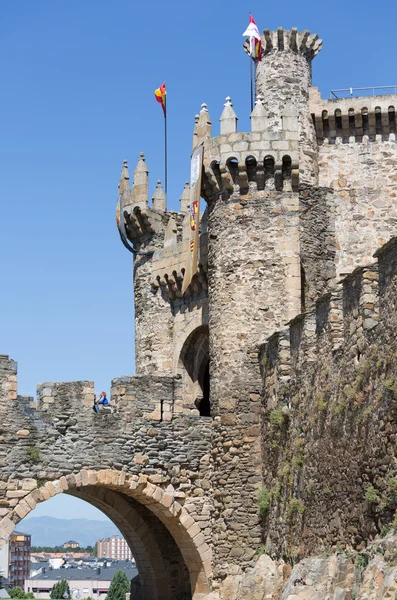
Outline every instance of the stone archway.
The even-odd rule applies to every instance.
[[[20,486],[27,491],[0,521],[0,548],[12,532],[18,522],[33,510],[37,503],[42,502],[59,493],[66,493],[83,499],[97,507],[110,517],[124,535],[136,558],[142,593],[141,600],[174,600],[178,595],[195,600],[203,600],[210,591],[211,551],[206,543],[198,525],[184,507],[179,503],[171,485],[164,489],[159,485],[149,481],[147,475],[128,475],[124,472],[109,470],[96,471],[83,469],[80,473],[67,475],[38,487],[36,480],[29,479],[25,485]],[[186,582],[187,578],[190,583],[190,589]]]

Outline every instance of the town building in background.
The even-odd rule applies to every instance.
[[[88,552],[71,552],[35,552],[31,554],[31,559],[32,563],[39,563],[43,561],[48,561],[52,559],[85,559],[91,556]]]
[[[54,585],[62,579],[67,579],[73,600],[78,599],[84,600],[86,598],[90,597],[96,600],[104,600],[108,592],[113,577],[117,571],[124,571],[130,581],[137,577],[138,572],[135,566],[129,561],[107,561],[103,563],[109,566],[95,568],[67,566],[59,569],[43,568],[41,572],[25,580],[24,588],[25,592],[33,592],[35,598],[42,599],[49,599],[51,591]]]
[[[0,551],[0,592],[4,592],[8,588],[10,587],[8,576],[9,574],[9,544],[8,539]],[[0,598],[5,597],[0,594]]]
[[[120,536],[116,535],[109,538],[103,539],[98,540],[96,544],[97,552],[97,557],[100,558],[106,557],[115,560],[132,560],[133,558],[131,551],[128,546],[126,540]]]
[[[4,579],[8,579],[9,567],[9,543],[10,542],[6,541],[3,547],[0,551],[0,577]]]
[[[80,543],[76,541],[71,540],[71,541],[66,542],[63,544],[63,548],[78,548],[80,547]]]
[[[19,587],[24,588],[25,579],[29,578],[30,574],[30,562],[31,540],[31,536],[29,535],[15,530],[10,536],[9,541],[8,566],[9,564],[9,577],[10,587]]]

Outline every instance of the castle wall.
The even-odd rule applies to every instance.
[[[334,197],[332,189],[300,184],[299,189],[300,252],[302,298],[301,310],[308,309],[320,297],[333,288],[336,275],[335,260],[336,247],[334,209]],[[301,311],[299,310],[292,317]]]
[[[334,210],[336,251],[335,258],[337,275],[348,272],[360,264],[371,263],[374,251],[396,233],[397,203],[397,145],[395,140],[366,140],[359,142],[332,144],[325,144],[319,147],[319,184],[334,189]]]
[[[371,263],[374,251],[396,233],[397,189],[397,154],[395,109],[397,105],[397,95],[326,100],[322,100],[316,88],[312,88],[310,95],[310,108],[316,128],[318,149],[319,185],[332,189],[334,193],[334,207],[328,218],[334,220],[336,249],[335,259],[337,276],[349,272],[357,265]]]
[[[211,485],[211,448],[212,420],[182,415],[170,421],[164,420],[166,413],[171,413],[180,383],[177,377],[143,376],[123,377],[112,381],[111,412],[108,408],[98,415],[92,410],[94,386],[92,382],[52,383],[48,382],[39,386],[37,408],[31,400],[19,397],[9,388],[7,378],[2,383],[6,393],[3,398],[7,406],[7,421],[2,423],[4,428],[0,446],[1,455],[0,480],[0,539],[7,539],[13,525],[30,512],[37,502],[68,489],[67,482],[75,476],[81,484],[96,483],[97,473],[123,472],[124,480],[128,479],[127,488],[122,490],[123,494],[131,490],[146,490],[142,500],[143,504],[150,504],[152,494],[156,493],[156,501],[165,500],[160,511],[175,509],[174,515],[183,520],[183,524],[171,525],[180,529],[185,523],[193,546],[183,542],[178,551],[173,547],[167,529],[175,536],[175,532],[167,527],[167,517],[164,522],[165,528],[155,520],[160,517],[154,505],[154,514],[135,505],[134,511],[138,513],[150,532],[158,531],[157,542],[165,564],[178,563],[180,551],[186,563],[180,563],[180,577],[174,573],[174,586],[183,581],[183,570],[187,567],[193,581],[202,572],[203,564],[197,560],[200,552],[207,557],[205,568],[210,571],[209,555],[212,544],[211,521],[212,494]],[[1,372],[16,374],[15,363],[2,356],[0,363]],[[123,523],[123,527],[134,525],[132,512]],[[82,483],[80,471],[86,472]],[[122,516],[133,509],[123,509]],[[201,578],[196,590],[202,589]],[[168,594],[172,582],[166,585]],[[94,504],[100,497],[95,493]]]
[[[263,440],[262,451],[264,487],[262,491],[263,525],[267,551],[295,559],[335,545],[363,549],[367,542],[392,521],[397,502],[395,465],[397,424],[396,401],[396,354],[395,331],[397,316],[396,294],[397,248],[395,238],[378,252],[378,262],[358,269],[343,281],[333,293],[322,298],[314,310],[293,321],[288,329],[274,335],[262,349],[261,356],[265,387],[265,401],[262,414]]]

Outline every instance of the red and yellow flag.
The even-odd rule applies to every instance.
[[[164,115],[165,118],[166,114],[166,94],[167,96],[166,87],[166,82],[165,82],[157,89],[156,89],[154,93],[156,101],[160,103],[162,107]]]

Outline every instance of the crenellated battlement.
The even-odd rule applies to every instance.
[[[132,187],[129,187],[128,163],[124,161],[118,188],[121,199],[125,228],[129,240],[137,243],[146,251],[152,251],[152,268],[151,285],[154,290],[160,289],[171,300],[182,297],[181,287],[190,249],[190,184],[186,182],[180,201],[180,212],[167,211],[165,194],[159,179],[154,193],[151,206],[149,205],[148,188],[149,172],[142,152],[135,171]],[[200,216],[199,272],[193,279],[192,283],[187,291],[187,295],[206,290],[207,252],[206,217],[202,212]]]
[[[17,395],[17,376],[16,363],[6,355],[0,358],[0,372],[3,394],[2,401],[7,404],[7,431],[3,433],[8,441],[14,437],[32,440],[44,430],[54,429],[63,432],[71,427],[77,432],[79,420],[84,421],[85,425],[104,427],[100,419],[105,419],[107,425],[116,423],[121,428],[132,419],[148,421],[169,421],[182,413],[180,388],[181,382],[179,377],[155,376],[149,375],[124,376],[112,380],[110,395],[110,404],[108,408],[101,407],[98,415],[93,411],[94,397],[94,381],[46,382],[37,386],[37,402],[32,397]]]
[[[133,182],[131,188],[129,185],[130,180],[127,160],[124,161],[118,186],[119,197],[121,195],[122,215],[124,218],[126,231],[129,239],[134,242],[142,242],[162,228],[163,224],[162,216],[166,209],[165,195],[161,187],[161,182],[158,183],[152,202],[152,206],[149,206],[148,185],[148,178],[149,172],[145,160],[144,153],[140,153],[140,158],[135,169]]]
[[[262,46],[265,55],[271,52],[279,52],[290,51],[295,53],[299,53],[312,60],[322,48],[322,41],[316,33],[312,34],[307,30],[300,32],[295,27],[290,30],[284,30],[281,26],[277,30],[273,31],[265,29],[262,36]],[[244,50],[249,54],[249,41],[244,42]]]
[[[278,130],[269,130],[267,114],[261,97],[257,98],[255,106],[251,114],[251,132],[237,132],[237,117],[233,111],[230,97],[228,96],[220,120],[220,136],[211,139],[212,130],[207,130],[207,137],[197,136],[196,143],[204,142],[204,172],[203,191],[208,202],[212,196],[222,194],[228,195],[266,190],[289,191],[297,189],[299,178],[299,145],[298,116],[292,106],[285,107],[282,117],[282,128]],[[203,105],[200,115],[209,122],[207,107]]]
[[[310,88],[310,110],[315,128],[318,143],[335,142],[335,138],[340,138],[345,143],[365,140],[365,138],[380,141],[390,140],[395,141],[397,132],[396,119],[397,95],[389,95],[323,100],[317,88]]]

